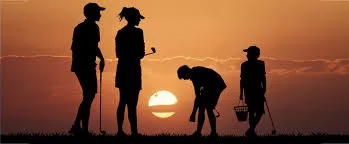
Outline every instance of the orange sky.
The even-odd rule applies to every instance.
[[[349,33],[349,8],[349,2],[343,1],[307,0],[285,0],[281,1],[269,0],[222,0],[218,1],[186,0],[163,0],[129,1],[100,0],[96,2],[108,9],[102,13],[102,20],[98,23],[101,29],[101,39],[100,46],[105,56],[109,58],[115,58],[114,45],[114,38],[117,30],[124,26],[125,22],[119,22],[117,15],[121,10],[123,6],[136,6],[146,18],[141,22],[140,26],[144,31],[145,40],[147,48],[156,47],[159,52],[157,58],[171,57],[180,55],[198,57],[215,57],[222,58],[243,56],[240,50],[250,45],[255,44],[261,47],[263,56],[285,59],[308,59],[327,58],[331,59],[347,57]],[[1,18],[2,34],[2,55],[71,55],[70,47],[73,28],[84,19],[82,9],[87,0],[72,1],[68,0],[51,1],[43,0],[19,0],[14,2],[2,1]]]
[[[142,63],[144,88],[141,92],[138,107],[140,132],[153,134],[165,132],[189,134],[195,130],[197,124],[188,122],[194,98],[193,87],[189,81],[179,81],[176,76],[176,69],[182,64],[207,66],[219,72],[227,82],[228,88],[222,95],[218,109],[222,116],[217,122],[217,131],[221,134],[243,134],[248,125],[238,122],[232,110],[232,106],[237,104],[239,89],[239,67],[241,62],[246,59],[242,50],[253,44],[260,46],[262,59],[266,61],[269,104],[272,109],[273,118],[280,132],[308,132],[325,131],[333,133],[349,133],[349,128],[342,127],[349,121],[349,117],[340,114],[349,110],[347,97],[349,80],[349,42],[349,2],[344,1],[306,0],[222,0],[218,1],[198,0],[147,0],[131,1],[99,0],[99,4],[107,8],[98,24],[101,31],[101,39],[100,46],[103,54],[108,59],[103,79],[103,125],[109,133],[116,132],[116,119],[115,114],[118,101],[118,91],[114,86],[116,65],[114,43],[116,31],[125,25],[125,21],[119,22],[117,15],[124,6],[136,6],[146,18],[139,25],[143,29],[147,49],[150,53],[150,47],[156,47],[158,53],[145,58]],[[70,127],[81,99],[81,91],[76,78],[70,71],[71,55],[70,47],[73,30],[76,25],[84,20],[81,8],[89,1],[61,0],[57,1],[41,0],[20,0],[16,1],[1,1],[1,83],[2,108],[1,131],[5,132],[66,130]],[[178,102],[175,107],[176,114],[169,119],[160,119],[153,116],[147,105],[149,99],[155,90],[168,90],[177,96]],[[99,95],[97,95],[91,111],[91,129],[97,132],[99,119]],[[258,131],[262,133],[270,133],[271,125],[267,115],[264,116]],[[204,126],[204,133],[209,132],[208,120]],[[127,119],[125,119],[125,129],[129,132]]]

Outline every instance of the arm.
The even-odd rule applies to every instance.
[[[98,30],[98,41],[96,47],[96,56],[101,60],[100,63],[99,68],[101,72],[103,72],[105,63],[104,62],[104,58],[100,49],[98,45],[99,40],[100,38],[99,29],[97,26]]]
[[[81,47],[81,44],[78,42],[82,41],[80,39],[80,31],[78,26],[77,26],[74,28],[72,40],[71,49],[73,52],[80,50],[79,47]]]
[[[137,56],[140,60],[141,59],[145,56],[145,48],[144,37],[143,30],[142,29],[138,29],[140,30],[139,35],[139,48],[140,48],[137,54],[139,55]]]
[[[195,91],[195,95],[196,95],[194,102],[193,109],[191,114],[190,119],[191,122],[195,122],[195,119],[196,113],[198,109],[200,101],[200,88],[197,84],[193,83]]]
[[[266,76],[265,65],[263,61],[263,68],[262,66],[263,70],[262,68],[263,72],[262,79],[263,93],[265,97],[266,91]]]
[[[243,92],[244,88],[243,83],[244,83],[242,77],[240,80],[240,100],[243,100]]]
[[[244,76],[243,65],[241,65],[241,70],[240,74],[241,72],[240,77],[240,100],[243,100],[243,96],[244,84],[244,78],[243,80]]]
[[[121,43],[120,35],[119,32],[121,31],[118,31],[115,38],[115,50],[116,58],[120,58],[120,54],[121,55],[120,53],[121,49],[120,51]]]
[[[96,53],[98,58],[102,61],[104,61],[104,58],[99,47],[97,47],[97,53]]]
[[[263,91],[263,92],[265,98],[266,90],[266,79],[265,74],[262,79]]]
[[[197,110],[199,106],[199,99],[200,98],[196,97],[194,103],[193,110],[192,111],[192,115],[196,115]]]
[[[194,103],[193,109],[191,115],[190,116],[190,120],[188,121],[192,122],[195,122],[195,118],[197,110],[198,110],[199,104],[199,99],[200,98],[196,97]]]
[[[192,83],[194,84],[195,95],[196,95],[193,108],[192,114],[195,114],[199,106],[199,100],[201,96],[200,89],[201,87],[196,84],[197,83]]]
[[[99,47],[97,47],[97,51],[96,55],[100,60],[99,69],[102,73],[104,71],[105,61],[104,63],[104,58]]]

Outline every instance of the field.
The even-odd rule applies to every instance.
[[[38,133],[32,134],[13,134],[1,135],[1,143],[42,143],[78,143],[91,144],[114,143],[125,143],[129,144],[133,143],[142,144],[182,144],[187,143],[204,144],[208,143],[223,144],[234,144],[257,143],[277,143],[281,144],[288,143],[304,143],[308,144],[335,143],[345,143],[349,144],[349,135],[331,135],[323,134],[301,135],[291,135],[261,136],[254,138],[248,138],[244,136],[220,136],[213,138],[205,136],[199,137],[193,137],[186,135],[163,134],[159,135],[155,135],[131,136],[121,137],[113,135],[94,135],[87,137],[66,135],[60,134],[42,134]]]

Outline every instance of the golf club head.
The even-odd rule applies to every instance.
[[[153,46],[151,49],[153,53],[156,53],[156,50]]]
[[[99,132],[103,135],[107,134],[106,133],[106,131],[103,131],[103,130]]]
[[[272,133],[272,135],[275,135],[276,134],[276,130],[273,130]]]

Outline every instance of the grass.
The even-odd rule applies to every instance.
[[[278,144],[291,143],[295,144],[298,143],[319,143],[317,144],[326,143],[349,143],[349,135],[330,135],[322,133],[317,133],[306,135],[299,134],[287,135],[266,135],[260,136],[256,138],[248,138],[244,136],[230,135],[232,136],[220,136],[216,138],[211,138],[207,136],[204,136],[197,138],[187,135],[165,134],[167,133],[156,135],[146,135],[134,137],[132,136],[123,137],[119,137],[114,135],[103,135],[97,134],[87,137],[67,135],[62,133],[17,133],[11,134],[1,135],[1,143],[61,143],[59,144],[68,143],[74,143],[95,144],[110,143],[145,144],[187,144],[185,143],[202,144],[212,143],[219,144],[234,144],[257,143],[280,143]]]

